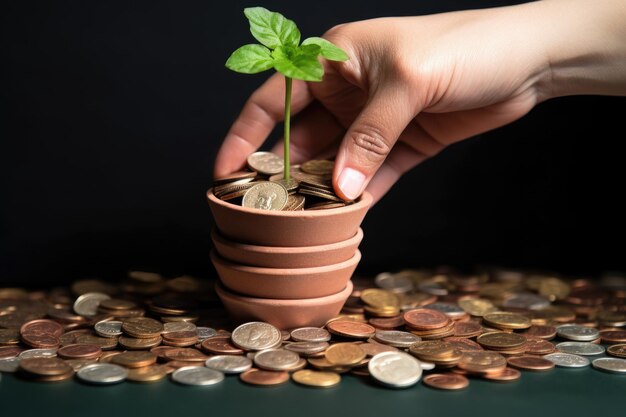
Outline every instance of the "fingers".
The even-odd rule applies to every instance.
[[[350,127],[343,140],[337,156],[333,177],[334,188],[338,196],[347,200],[353,200],[360,195],[390,153],[398,138],[417,112],[414,105],[410,101],[405,88],[388,84],[379,90],[375,91],[362,111]]]
[[[298,115],[291,128],[290,147],[291,162],[294,164],[300,163],[317,158],[332,142],[342,139],[338,138],[344,131],[331,113],[320,104],[318,102],[314,102]],[[279,155],[283,155],[283,142],[281,139],[274,147],[271,151]]]
[[[250,96],[238,117],[231,127],[217,154],[214,169],[214,177],[220,177],[243,168],[248,155],[258,149],[273,129],[276,123],[282,120],[284,115],[284,106],[285,84],[284,76],[277,73],[272,76]],[[293,80],[291,112],[295,115],[311,102],[312,98],[305,82],[300,80]]]

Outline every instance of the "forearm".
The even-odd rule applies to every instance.
[[[579,94],[626,95],[626,0],[544,0],[527,5],[531,14],[536,20],[533,24],[537,29],[536,41],[544,43],[544,49],[550,70],[540,82],[540,86],[545,98]]]

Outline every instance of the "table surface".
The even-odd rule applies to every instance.
[[[40,383],[23,381],[12,374],[2,374],[0,382],[0,416],[43,416],[47,415],[84,416],[140,415],[145,416],[253,416],[327,416],[331,415],[360,416],[431,416],[470,415],[509,417],[534,415],[538,416],[555,415],[573,416],[622,415],[626,412],[626,375],[609,374],[588,367],[581,369],[558,369],[545,373],[524,372],[520,380],[505,384],[472,379],[468,388],[461,391],[442,391],[430,388],[420,383],[407,389],[397,390],[380,387],[368,378],[344,374],[341,384],[328,390],[299,386],[291,381],[281,386],[269,387],[250,386],[240,381],[237,376],[227,376],[225,381],[215,386],[205,387],[182,386],[165,379],[156,383],[144,384],[127,382],[110,386],[90,386],[75,380],[54,383]]]

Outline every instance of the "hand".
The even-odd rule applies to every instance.
[[[367,187],[377,201],[406,171],[455,142],[512,122],[525,114],[537,103],[553,96],[569,92],[554,84],[559,74],[554,71],[568,56],[555,52],[564,46],[558,42],[562,33],[545,24],[565,12],[562,1],[548,1],[509,7],[414,17],[383,18],[338,25],[323,36],[346,51],[351,59],[346,62],[325,62],[324,81],[310,84],[294,79],[292,97],[292,114],[298,114],[291,131],[291,154],[293,163],[336,156],[333,183],[336,193],[344,199],[354,199]],[[217,156],[214,174],[219,177],[243,167],[246,157],[260,146],[283,115],[284,80],[280,74],[275,74],[253,93],[230,130]],[[281,154],[282,144],[278,143],[273,152]],[[578,14],[590,13],[582,9],[579,2]]]

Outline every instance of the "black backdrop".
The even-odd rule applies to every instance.
[[[0,6],[1,53],[0,118],[0,284],[43,285],[63,283],[83,277],[121,278],[128,269],[154,270],[170,276],[186,273],[208,278],[214,274],[208,258],[212,220],[204,195],[211,182],[212,163],[218,146],[249,93],[268,75],[246,76],[230,72],[222,65],[233,49],[252,40],[241,9],[254,4],[232,0],[218,5],[208,1],[121,2],[9,1]],[[360,273],[444,264],[467,268],[483,264],[546,269],[578,276],[625,268],[622,239],[626,228],[621,200],[624,189],[622,156],[619,151],[623,134],[624,99],[607,97],[567,97],[546,102],[516,123],[453,146],[405,176],[387,196],[370,211],[363,225],[365,232]],[[261,5],[281,12],[298,23],[304,36],[319,35],[337,23],[381,16],[421,14],[505,4],[514,2],[469,0],[448,1],[356,0],[305,2],[267,0]],[[608,114],[617,109],[618,118]]]

